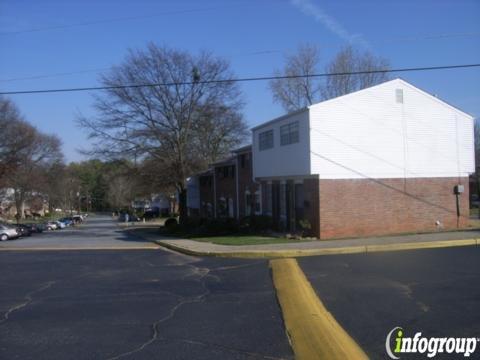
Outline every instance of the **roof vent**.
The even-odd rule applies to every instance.
[[[399,103],[403,104],[404,102],[403,93],[403,89],[396,89],[395,92],[396,98],[396,102]]]

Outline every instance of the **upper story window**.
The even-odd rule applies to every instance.
[[[298,143],[299,141],[299,123],[297,122],[294,122],[287,124],[280,127],[280,143],[282,146],[294,143]]]
[[[211,187],[212,183],[212,178],[208,176],[202,176],[204,177],[200,177],[200,186],[206,186]]]
[[[259,133],[259,149],[260,151],[268,149],[273,148],[274,143],[273,134],[273,130],[270,130]]]
[[[231,178],[235,177],[235,166],[223,166],[218,169],[218,173],[219,173],[221,178],[227,178],[231,177]]]

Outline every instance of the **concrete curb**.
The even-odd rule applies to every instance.
[[[327,310],[317,295],[295,259],[278,259],[270,261],[274,285],[276,289],[277,297],[281,307],[286,328],[296,359],[369,359],[365,353]]]
[[[388,244],[350,246],[314,249],[280,250],[254,250],[224,251],[200,251],[176,245],[159,240],[153,241],[157,244],[163,247],[189,255],[198,256],[232,257],[239,258],[286,258],[310,256],[329,255],[364,253],[383,252],[409,250],[435,248],[439,248],[465,246],[479,246],[480,239],[461,239],[459,240],[445,240]]]

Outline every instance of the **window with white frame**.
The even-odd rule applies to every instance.
[[[223,197],[221,197],[218,202],[218,206],[217,215],[220,217],[227,217],[229,212],[228,211],[228,202],[227,198]]]
[[[256,191],[254,195],[254,211],[255,215],[260,215],[261,213],[261,195],[260,191]]]
[[[245,190],[245,216],[251,216],[252,214],[252,205],[253,201],[251,193],[247,190],[246,192]]]
[[[264,210],[266,215],[272,215],[272,184],[270,183],[266,183],[268,184],[264,184],[265,198]]]
[[[299,125],[298,120],[297,122],[293,122],[282,126],[280,128],[280,143],[283,147],[283,145],[287,145],[300,142],[299,141]]]
[[[270,130],[259,133],[259,149],[260,151],[265,150],[272,148],[273,148],[274,142],[274,138],[273,130]]]
[[[280,199],[279,197],[280,203],[279,201],[280,207],[280,217],[286,217],[286,184],[280,184]]]

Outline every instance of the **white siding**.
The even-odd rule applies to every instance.
[[[449,177],[466,176],[474,171],[473,130],[473,118],[401,80],[397,79],[374,87],[314,105],[310,107],[311,146],[311,169],[305,174],[317,174],[322,178],[358,178]],[[396,102],[396,89],[403,89],[403,104]]]
[[[258,128],[253,129],[253,139],[252,143],[253,161],[253,174],[255,178],[262,177],[273,177],[303,175],[308,174],[310,170],[309,141],[309,127],[308,110],[293,114],[267,124]],[[299,142],[292,144],[280,146],[280,126],[291,123],[296,121],[299,123]],[[258,140],[258,134],[273,129],[274,137],[274,146],[270,149],[259,151]]]

